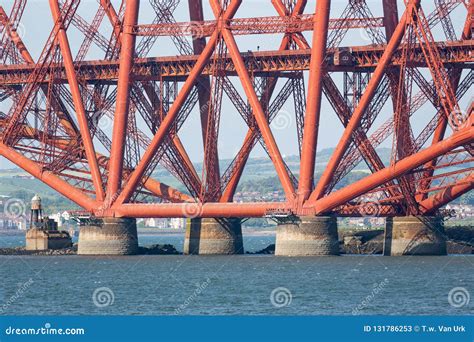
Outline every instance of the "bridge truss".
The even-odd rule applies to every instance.
[[[34,1],[13,0],[0,8],[0,154],[94,215],[128,217],[261,217],[267,215],[320,215],[361,216],[429,215],[473,188],[474,118],[472,97],[474,80],[474,0],[406,0],[402,6],[393,0],[380,0],[380,4],[363,0],[347,0],[341,15],[333,16],[331,0],[278,0],[255,2],[236,0],[210,0],[206,17],[201,0],[127,0],[120,1],[98,0],[92,18],[86,18],[92,3],[78,0],[49,0],[50,19],[35,17],[30,20],[45,21],[44,29],[51,30],[41,52],[32,51],[22,38],[22,30],[29,30],[26,13]],[[286,198],[283,202],[235,203],[234,197],[251,152],[259,144],[272,161]],[[232,161],[223,167],[219,162],[220,121],[226,116],[228,102],[239,113],[248,130]],[[291,102],[300,154],[298,170],[290,167],[282,155],[271,124]],[[343,132],[323,173],[314,177],[320,132],[326,128],[322,113],[322,101],[330,103],[333,119],[341,123]],[[196,113],[202,124],[195,129],[194,143],[203,145],[202,170],[197,170],[180,138],[180,128]],[[278,46],[266,51],[241,51],[236,38],[247,35],[256,41],[279,36]],[[346,177],[362,162],[371,172],[347,186]],[[159,168],[166,170],[180,182],[179,191],[157,178]],[[253,13],[252,5],[267,9],[268,17],[240,17],[239,13]],[[365,39],[365,44],[350,46],[344,44],[354,33]],[[390,161],[383,160],[377,147],[391,145]],[[189,22],[178,22],[173,14],[188,8]],[[153,21],[142,22],[140,13],[153,13]],[[104,119],[113,123],[110,131],[101,126]],[[391,116],[381,119],[388,106]],[[419,130],[413,126],[420,121],[425,125]],[[157,57],[156,48],[166,51]]]

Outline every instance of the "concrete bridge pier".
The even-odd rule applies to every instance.
[[[138,253],[138,243],[136,219],[132,218],[103,218],[95,225],[84,226],[80,228],[78,246],[78,255],[132,255]]]
[[[387,218],[384,243],[384,255],[389,256],[412,255],[447,255],[447,248],[443,221],[441,217],[425,216],[420,217],[410,216],[402,217]]]
[[[241,224],[241,218],[195,218],[187,220],[184,247],[184,254],[217,255],[244,254]]]
[[[301,216],[287,222],[279,224],[277,228],[276,240],[275,255],[280,256],[318,256],[339,255],[339,247],[337,227],[337,218],[330,216]]]

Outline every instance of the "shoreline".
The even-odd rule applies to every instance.
[[[380,229],[373,230],[339,230],[339,238],[340,254],[345,255],[382,255],[384,242],[384,230]],[[446,230],[447,249],[448,255],[474,255],[474,227],[451,227]],[[73,247],[59,250],[33,251],[26,251],[25,246],[10,247],[0,248],[0,256],[26,256],[24,255],[40,256],[77,255],[77,242]],[[177,250],[175,246],[165,243],[160,244],[156,244],[140,246],[138,255],[182,255],[183,253]],[[245,237],[265,237],[274,236],[276,232],[271,230],[253,231],[244,232]],[[140,236],[159,236],[168,237],[182,236],[183,232],[158,232],[155,234],[141,232]],[[264,254],[269,255],[274,255],[275,245],[271,244],[259,251],[244,253],[247,255]],[[18,237],[23,234],[17,234]]]

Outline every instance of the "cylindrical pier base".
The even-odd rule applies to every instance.
[[[444,225],[441,217],[430,217],[426,216],[422,217],[407,216],[403,217],[387,218],[384,243],[384,255],[389,256],[412,255],[447,255],[447,250],[446,239],[444,233]]]
[[[296,219],[292,222],[288,223],[279,224],[277,228],[275,255],[280,256],[314,256],[339,255],[339,246],[337,228],[337,221],[336,217],[324,217],[304,216]]]
[[[98,226],[84,226],[80,228],[78,247],[78,255],[130,255],[137,254],[138,250],[138,242],[136,220],[132,218],[103,218]]]
[[[201,219],[197,218],[187,220],[184,248],[184,254],[215,255],[243,254],[244,250],[243,245],[241,222],[240,218],[227,218],[223,219],[205,218]]]

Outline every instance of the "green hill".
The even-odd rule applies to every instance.
[[[55,212],[69,209],[79,209],[75,204],[62,196],[38,180],[30,178],[26,172],[18,168],[12,169],[0,169],[0,195],[8,196],[21,199],[29,206],[30,199],[37,193],[40,194],[44,201],[45,206],[51,212]],[[237,191],[247,191],[265,193],[281,190],[280,184],[273,165],[269,158],[250,158],[248,161]],[[182,191],[186,191],[183,185],[176,180],[169,172],[161,167],[158,167],[153,174],[153,177]],[[369,172],[365,163],[361,163],[347,176],[337,186],[342,187],[354,182],[362,178]],[[326,149],[318,152],[317,157],[315,177],[317,179],[325,168],[334,149]],[[288,156],[285,159],[291,171],[297,176],[299,172],[299,156]],[[386,165],[389,163],[391,151],[385,147],[377,151]],[[474,194],[471,192],[456,201],[469,204],[474,204]],[[232,161],[230,160],[221,160],[220,164],[222,173]],[[196,163],[195,166],[198,174],[202,174],[202,163]]]

